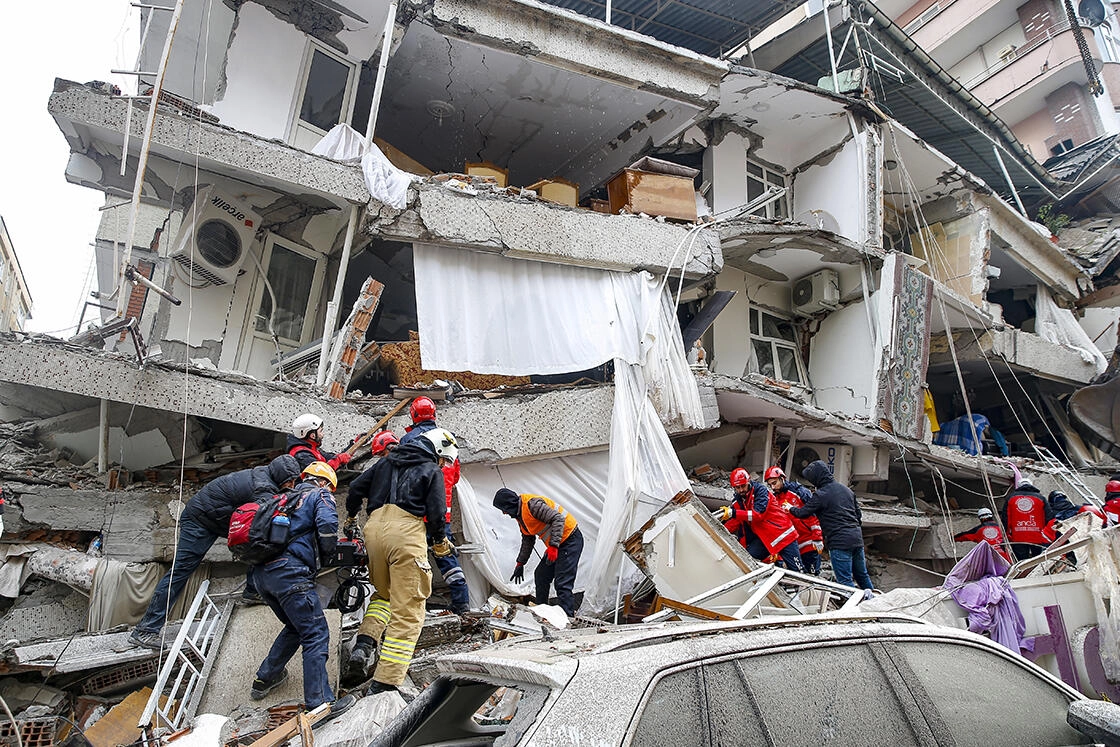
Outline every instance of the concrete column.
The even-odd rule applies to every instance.
[[[109,437],[109,427],[108,416],[109,400],[102,398],[100,404],[98,442],[98,470],[99,474],[107,473],[108,465]]]

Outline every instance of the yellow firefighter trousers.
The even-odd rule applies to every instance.
[[[424,621],[426,602],[431,593],[432,581],[426,538],[426,526],[421,519],[394,505],[386,505],[373,512],[363,530],[369,558],[370,578],[376,590],[358,632],[379,641],[384,633],[374,677],[377,682],[397,686],[403,683]]]

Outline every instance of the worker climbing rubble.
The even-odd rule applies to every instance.
[[[521,583],[524,579],[524,567],[532,552],[537,536],[546,544],[545,558],[537,565],[534,576],[537,604],[549,604],[549,587],[554,584],[559,605],[570,618],[575,616],[574,587],[579,560],[583,550],[583,537],[575,517],[550,498],[533,494],[519,494],[507,488],[497,490],[493,500],[494,506],[517,521],[522,537],[522,542],[510,582]]]
[[[857,501],[852,491],[846,486],[836,482],[826,463],[817,459],[802,470],[803,477],[817,488],[801,508],[791,507],[789,512],[798,519],[815,515],[819,519],[836,582],[849,586],[864,589],[866,594],[870,594],[874,587],[867,570],[862,529],[862,515]]]
[[[1010,491],[1001,510],[1001,518],[1016,558],[1020,560],[1038,555],[1050,542],[1046,539],[1045,529],[1053,517],[1049,505],[1038,489],[1028,482],[1023,481]]]
[[[337,541],[338,517],[333,492],[337,486],[337,476],[326,462],[316,461],[304,468],[301,482],[285,496],[283,509],[271,518],[269,543],[281,546],[278,557],[251,567],[253,579],[263,599],[284,626],[258,670],[250,692],[251,699],[259,700],[288,679],[286,665],[298,648],[302,648],[303,691],[306,709],[313,710],[323,703],[334,701],[331,714],[337,715],[351,707],[357,700],[350,694],[335,702],[326,667],[330,643],[330,631],[313,583],[322,559],[334,555]]]
[[[292,426],[292,433],[288,435],[286,448],[288,453],[296,458],[301,469],[305,469],[312,463],[318,461],[327,463],[332,469],[336,470],[350,462],[352,455],[346,451],[336,454],[322,449],[324,422],[322,418],[309,413],[301,415],[294,420]]]
[[[986,542],[991,545],[995,551],[1009,563],[1013,562],[1004,547],[1004,540],[1003,533],[992,511],[988,508],[980,508],[977,513],[980,524],[968,530],[954,535],[954,542]]]
[[[429,544],[437,558],[451,555],[454,549],[445,532],[445,493],[442,466],[456,461],[458,449],[453,435],[436,427],[391,451],[352,482],[346,508],[353,517],[364,499],[369,518],[363,527],[374,594],[359,629],[354,649],[347,664],[347,682],[360,682],[376,648],[380,648],[369,694],[397,689],[404,681],[425,618],[425,603],[431,592],[431,571],[427,556]]]
[[[804,571],[813,575],[821,575],[821,558],[820,553],[823,548],[823,537],[819,521],[815,516],[800,518],[791,516],[793,524],[797,531],[797,541],[800,558]],[[776,465],[768,468],[764,474],[764,480],[779,503],[787,511],[793,507],[802,507],[807,499],[811,497],[811,491],[795,481],[789,480],[783,470]]]
[[[773,562],[778,559],[786,568],[799,572],[803,571],[797,541],[798,533],[788,512],[771,493],[767,486],[761,482],[751,480],[748,472],[742,468],[737,468],[730,474],[730,483],[736,495],[731,505],[723,507],[717,511],[718,517],[731,533],[737,535],[749,553],[758,560]]]
[[[190,576],[197,568],[218,537],[227,537],[231,516],[238,507],[256,498],[271,496],[292,487],[301,474],[296,458],[286,454],[275,458],[269,465],[242,470],[218,477],[207,484],[188,501],[180,516],[178,538],[172,567],[157,585],[144,615],[131,634],[130,643],[157,650],[163,646],[161,633],[168,612],[185,587]],[[249,574],[246,584],[245,597],[256,601],[257,593]]]

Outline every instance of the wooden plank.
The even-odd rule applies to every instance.
[[[661,597],[657,601],[653,607],[657,608],[651,611],[654,615],[667,609],[676,610],[705,620],[734,621],[735,618],[682,602]]]
[[[277,747],[295,736],[300,729],[301,719],[306,719],[309,725],[313,725],[327,715],[330,711],[330,703],[324,703],[312,711],[305,714],[300,714],[288,720],[272,731],[251,743],[250,747]]]
[[[411,397],[400,402],[391,410],[377,422],[373,428],[368,431],[360,438],[345,451],[353,456],[359,449],[367,445],[372,438],[384,427],[386,423],[412,401]]]
[[[394,146],[379,137],[374,137],[373,141],[391,163],[398,168],[409,173],[425,176],[430,176],[435,173],[429,168],[401,151]]]
[[[113,747],[135,743],[141,736],[141,729],[136,725],[145,709],[152,692],[152,687],[145,687],[130,694],[120,703],[110,709],[105,715],[85,731],[85,738],[95,747]],[[166,704],[166,697],[161,697],[161,702]]]

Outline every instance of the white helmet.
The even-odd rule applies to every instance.
[[[451,463],[456,460],[458,453],[458,448],[456,438],[448,431],[441,428],[434,428],[423,433],[422,437],[428,440],[432,445],[437,456],[448,459]]]
[[[294,420],[292,426],[292,432],[298,438],[305,439],[309,433],[320,429],[323,424],[323,420],[317,416],[309,413],[301,415]]]
[[[980,508],[977,513],[977,517],[982,521],[985,520],[989,520],[994,518],[993,512],[988,508]]]

